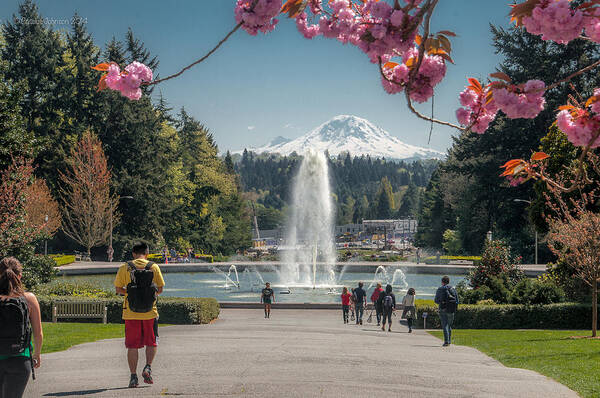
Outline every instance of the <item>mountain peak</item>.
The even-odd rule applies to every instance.
[[[288,155],[294,152],[301,154],[309,148],[320,151],[328,151],[330,155],[337,155],[343,152],[349,152],[352,156],[369,155],[376,158],[384,157],[388,159],[443,158],[444,154],[438,151],[406,144],[366,119],[353,115],[338,115],[327,121],[306,134],[293,140],[278,137],[265,146],[257,148],[249,148],[252,152],[261,153],[265,152],[272,153],[278,153],[282,155]]]

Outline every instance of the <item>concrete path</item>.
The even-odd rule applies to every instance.
[[[132,390],[126,389],[129,377],[122,338],[80,345],[63,352],[45,355],[37,380],[29,382],[26,397],[60,397],[71,396],[104,397],[157,396],[165,395],[186,396],[334,397],[544,397],[578,397],[575,393],[558,383],[532,371],[508,368],[474,349],[458,346],[442,348],[439,340],[420,329],[411,334],[394,317],[393,333],[382,332],[374,324],[344,325],[341,320],[341,311],[317,310],[279,310],[274,312],[271,319],[264,319],[262,310],[222,310],[221,319],[211,325],[195,326],[174,326],[162,328],[158,355],[153,367],[155,384]]]

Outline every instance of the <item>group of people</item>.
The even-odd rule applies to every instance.
[[[440,320],[444,336],[443,346],[451,345],[451,335],[454,318],[459,302],[459,298],[455,288],[450,285],[450,280],[449,276],[442,276],[442,285],[437,289],[434,301],[438,306]],[[392,315],[395,315],[396,307],[396,299],[392,287],[389,283],[384,290],[379,282],[370,297],[376,314],[377,326],[381,326],[381,330],[385,331],[386,323],[388,327],[388,332],[391,332],[392,322]],[[363,287],[363,283],[359,282],[357,287],[349,291],[347,287],[343,288],[341,296],[343,321],[345,325],[349,323],[350,313],[355,317],[357,325],[362,325],[364,312],[367,305],[367,294]],[[409,288],[402,300],[402,311],[401,319],[406,319],[408,327],[408,333],[412,333],[413,325],[417,318],[417,314],[415,302],[416,292],[414,288]]]
[[[43,336],[40,307],[35,294],[25,291],[22,283],[23,267],[15,257],[5,257],[0,263],[0,398],[22,398],[30,376],[35,376],[34,369],[39,368],[41,364],[41,352],[43,344]],[[158,265],[148,260],[149,248],[145,243],[138,243],[133,246],[132,255],[134,259],[119,267],[114,283],[116,293],[124,296],[122,315],[125,325],[125,345],[130,372],[129,388],[133,388],[139,385],[137,373],[138,359],[138,350],[145,347],[145,365],[142,371],[144,383],[153,384],[152,371],[151,366],[157,351],[158,323],[159,316],[156,304],[157,297],[162,291],[165,283]]]
[[[0,330],[0,398],[21,398],[29,378],[41,364],[41,353],[43,338],[40,307],[35,294],[25,291],[21,280],[23,272],[22,266],[16,258],[8,257],[0,260],[0,317],[2,324]],[[148,260],[149,248],[145,243],[136,243],[132,250],[133,260],[122,265],[118,270],[114,283],[116,293],[124,296],[122,314],[125,325],[125,345],[130,373],[129,388],[136,388],[139,384],[137,373],[139,349],[145,348],[145,364],[141,374],[145,383],[153,385],[152,364],[157,352],[158,324],[159,315],[156,304],[157,296],[162,293],[165,283],[158,265]],[[437,289],[435,301],[439,306],[439,313],[444,335],[444,346],[450,345],[452,326],[459,299],[456,290],[451,286],[449,276],[443,276],[441,287]],[[377,324],[391,332],[392,316],[396,310],[396,299],[391,285],[387,285],[385,291],[379,283],[370,298],[376,312]],[[348,323],[350,310],[355,314],[357,324],[362,325],[364,313],[367,303],[367,294],[363,287],[363,283],[359,282],[351,294],[345,286],[341,298],[344,323]],[[407,320],[410,334],[417,315],[415,304],[416,289],[410,288],[402,301],[403,312],[401,317]],[[275,293],[268,282],[260,295],[265,308],[265,318],[270,318],[271,304],[275,302]]]
[[[388,325],[388,332],[391,332],[392,322],[392,316],[396,310],[396,298],[392,286],[388,284],[384,290],[379,282],[370,297],[376,315],[377,323],[384,332],[386,324]],[[349,324],[349,315],[351,312],[356,321],[356,325],[362,325],[365,308],[367,307],[367,294],[363,287],[363,283],[359,282],[357,287],[349,291],[347,287],[343,288],[341,296],[343,320],[345,324]],[[410,288],[405,296],[402,300],[403,312],[401,318],[406,319],[409,327],[409,333],[412,333],[413,322],[416,318],[415,296],[416,292],[414,288]]]

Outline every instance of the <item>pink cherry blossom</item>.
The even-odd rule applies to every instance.
[[[497,89],[493,89],[493,96],[496,104],[510,119],[522,118],[533,119],[544,109],[545,104],[544,93],[545,83],[539,80],[530,80],[525,85],[521,93],[517,92],[517,88],[513,86]]]
[[[319,25],[308,25],[307,20],[307,14],[303,12],[296,17],[296,25],[299,32],[307,39],[311,39],[320,34]]]
[[[238,0],[234,10],[235,19],[237,23],[242,23],[242,27],[249,35],[257,35],[258,32],[267,33],[273,30],[278,22],[275,18],[280,12],[282,5],[282,0]],[[254,8],[251,7],[254,3]]]
[[[425,102],[433,96],[433,88],[444,78],[446,71],[446,66],[442,58],[438,56],[425,55],[418,72],[411,83],[410,98],[415,101],[420,103]],[[405,53],[402,64],[397,65],[392,68],[384,69],[383,73],[385,77],[382,76],[382,83],[384,90],[390,94],[394,94],[403,91],[404,85],[408,83],[409,79],[409,67],[405,64],[410,60],[418,56],[418,52],[417,48],[413,48]]]
[[[493,100],[486,104],[486,100],[488,92],[487,88],[482,93],[478,93],[467,87],[459,96],[460,103],[464,106],[456,111],[456,118],[462,126],[471,126],[471,130],[479,134],[483,134],[487,129],[489,125],[494,119],[498,110],[497,106]]]
[[[587,146],[590,142],[594,133],[600,129],[600,117],[585,115],[585,111],[580,110],[580,116],[576,118],[567,110],[563,110],[558,113],[556,122],[561,131],[565,133],[569,141],[576,146]],[[600,139],[597,139],[591,146],[592,149],[600,146]]]
[[[579,10],[571,8],[569,0],[541,0],[533,10],[531,16],[527,16],[522,19],[523,24],[525,28],[530,34],[541,35],[543,40],[551,40],[561,44],[565,44],[578,37],[581,33],[586,21],[583,13]]]
[[[108,72],[105,79],[107,87],[113,90],[118,91],[124,96],[130,99],[137,100],[141,98],[142,92],[140,86],[143,82],[148,82],[152,81],[153,74],[151,69],[145,65],[136,61],[134,61],[126,67],[123,72],[120,71],[119,66],[115,63],[111,63],[108,69]]]

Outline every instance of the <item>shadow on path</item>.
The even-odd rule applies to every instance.
[[[49,393],[42,395],[49,397],[59,397],[74,396],[89,395],[101,393],[106,391],[127,390],[130,388],[126,387],[119,387],[117,388],[107,388],[87,390],[77,391],[58,392],[54,393]],[[143,388],[147,388],[150,386],[141,386],[137,389]]]

